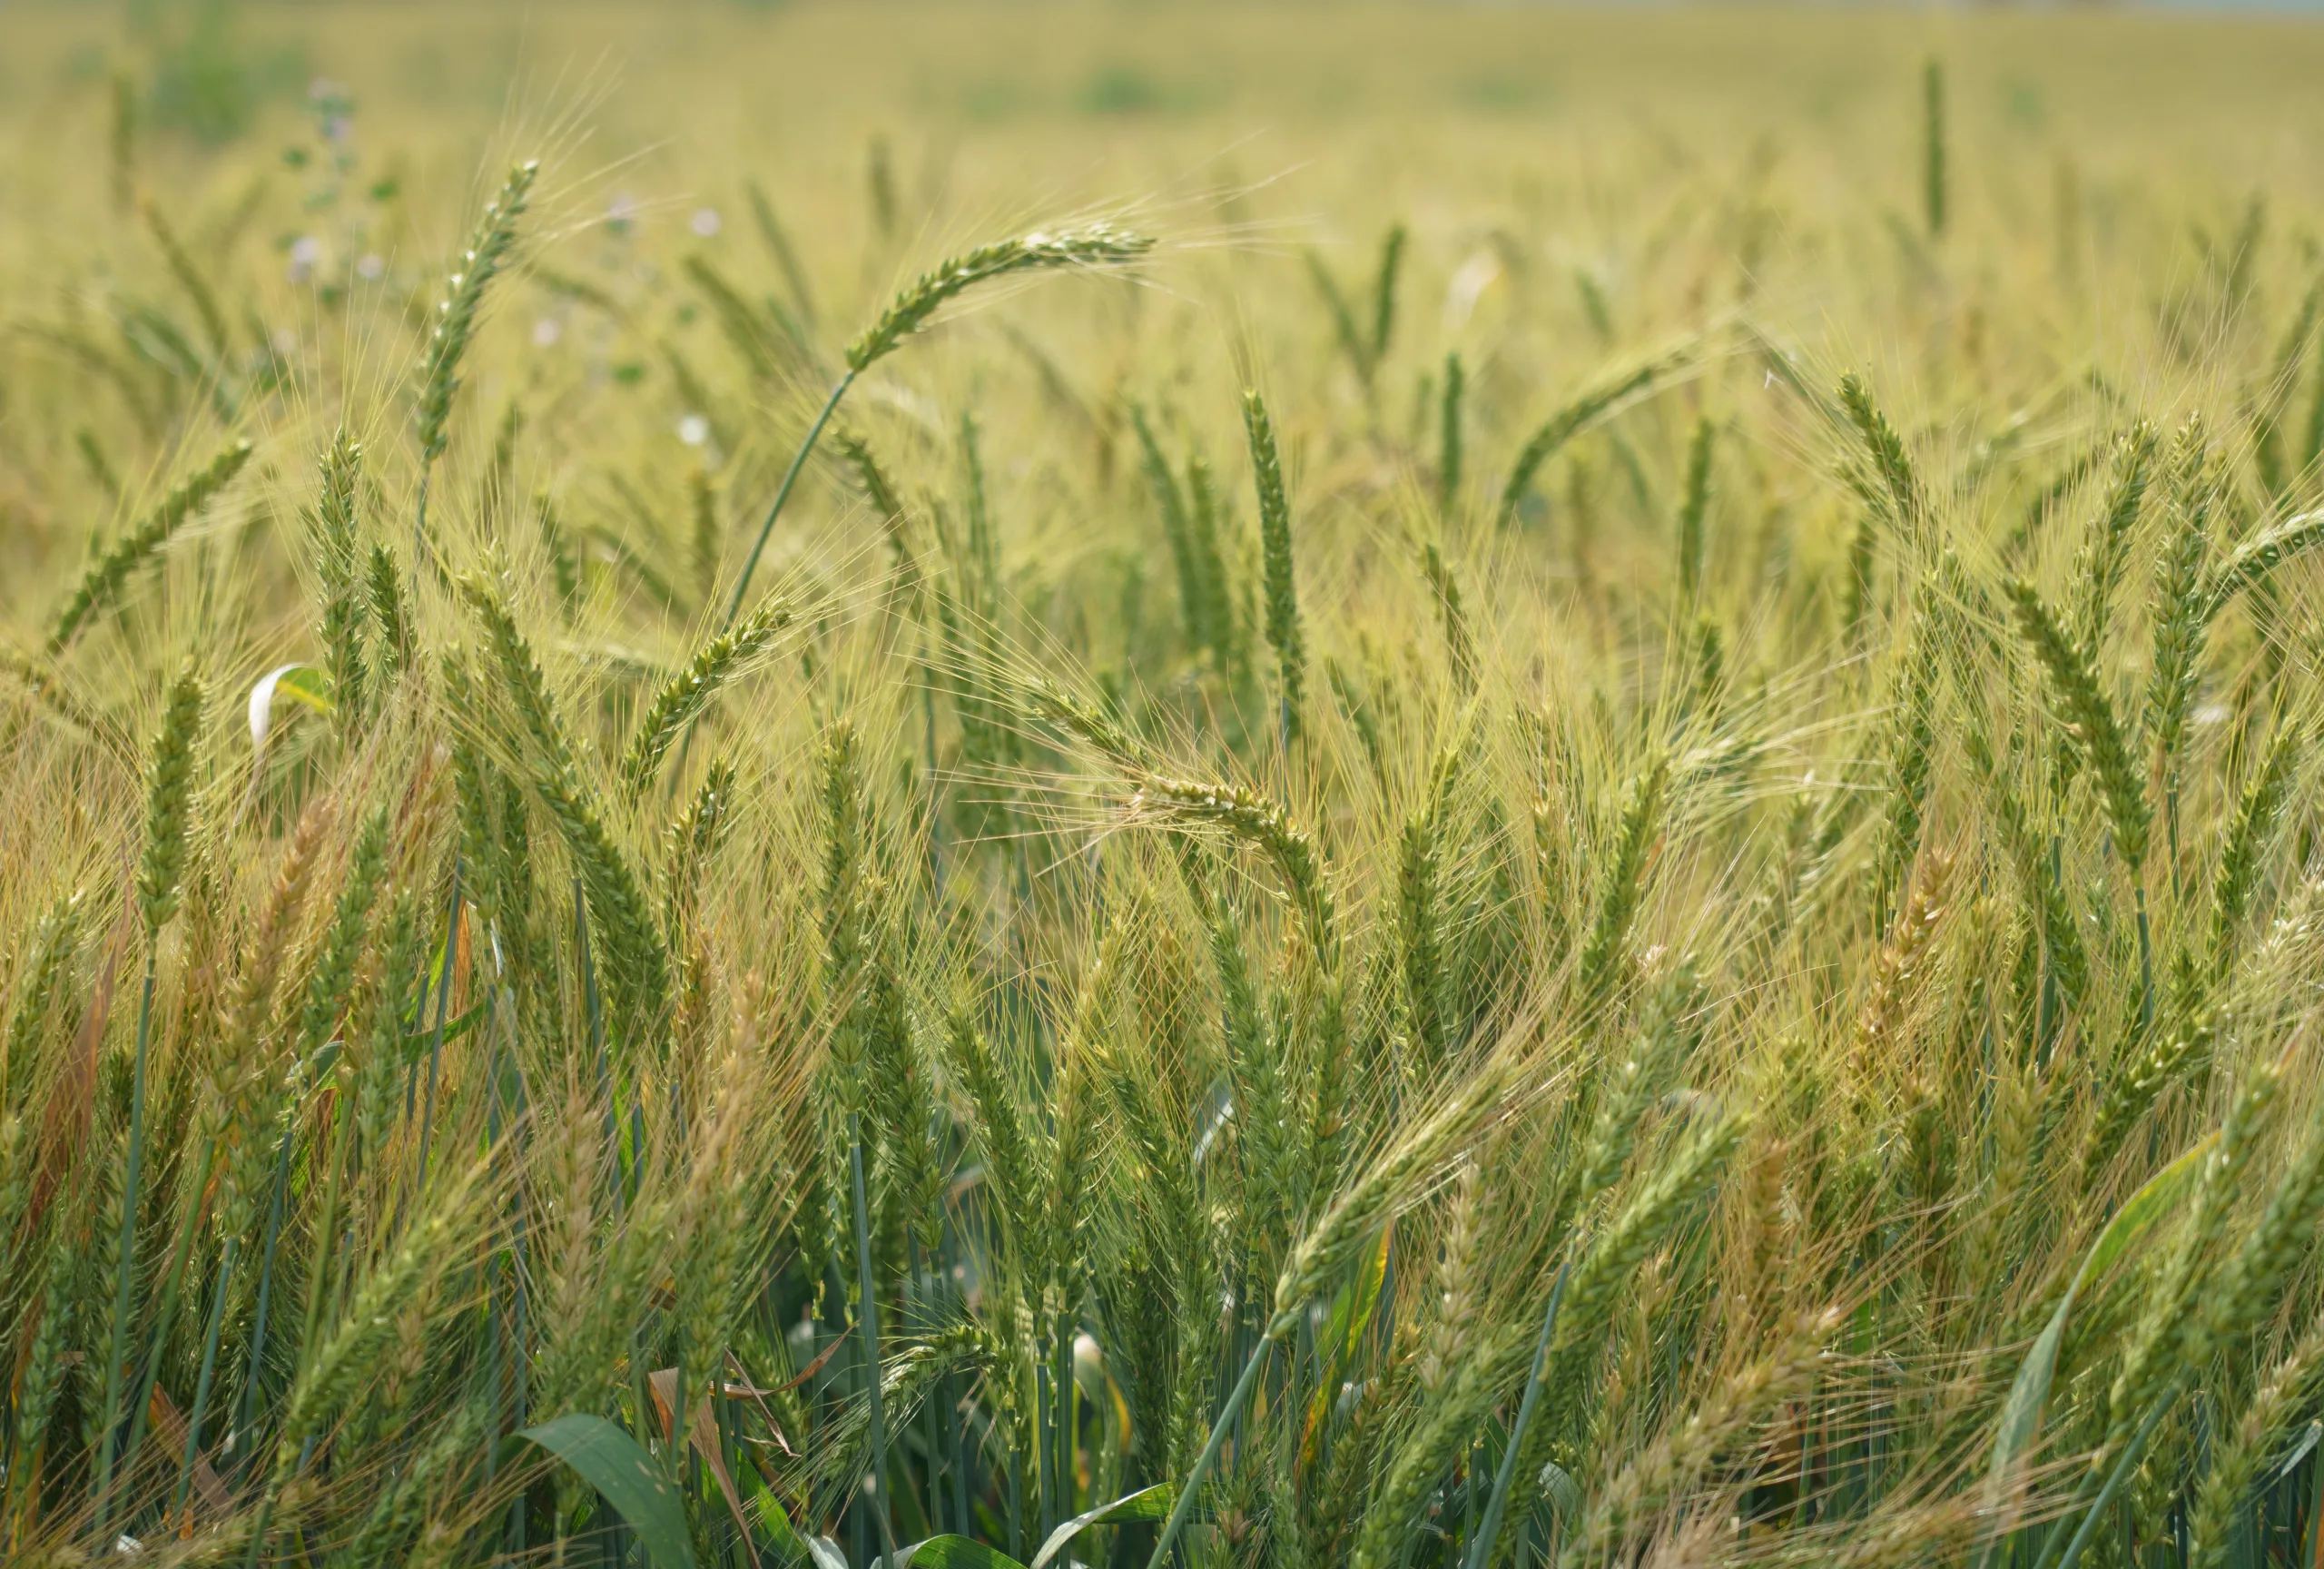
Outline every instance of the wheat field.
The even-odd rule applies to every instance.
[[[425,5],[10,8],[0,19],[0,1545],[10,1564],[552,1564],[771,1569],[1643,1569],[1683,1564],[2214,1569],[2324,1564],[2324,27],[2293,15],[1096,4],[517,9]]]

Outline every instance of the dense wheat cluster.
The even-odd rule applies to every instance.
[[[478,95],[446,62],[515,45],[488,15],[204,10],[128,25],[12,15],[0,124],[0,1555],[18,1564],[722,1565],[725,1569],[1637,1569],[1657,1564],[2240,1569],[2324,1563],[2324,846],[2316,842],[2324,745],[2324,210],[2295,69],[2320,47],[2300,25],[2078,18],[1918,25],[1537,15],[1108,12],[925,14],[667,12],[658,25],[535,18],[529,66]],[[269,96],[280,39],[327,77]],[[608,37],[636,45],[635,80],[589,73]]]

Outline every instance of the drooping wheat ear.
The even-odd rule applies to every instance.
[[[459,370],[476,327],[485,292],[514,243],[517,226],[539,169],[537,159],[512,166],[497,196],[485,207],[458,270],[446,279],[446,291],[436,311],[436,321],[419,367],[420,390],[415,419],[415,433],[421,455],[423,495],[428,472],[447,444],[449,414],[460,383]]]
[[[237,441],[223,449],[202,469],[173,488],[144,520],[115,542],[86,572],[56,615],[46,646],[51,656],[62,651],[90,617],[117,596],[133,570],[165,545],[181,526],[200,512],[246,465],[254,450],[248,441]]]
[[[639,722],[622,765],[622,779],[626,796],[634,802],[650,790],[678,733],[703,713],[718,690],[748,666],[791,621],[788,603],[775,598],[761,605],[741,622],[706,642],[684,668],[658,691]]]
[[[370,622],[373,658],[367,683],[367,696],[375,705],[390,693],[411,660],[409,622],[403,593],[391,554],[383,543],[372,544],[365,576],[364,597]]]
[[[1878,490],[1866,487],[1866,500],[1883,506],[1892,523],[1907,540],[1919,540],[1926,520],[1926,503],[1901,437],[1879,408],[1863,380],[1852,373],[1842,378],[1838,393],[1846,416],[1861,435]]]
[[[1945,106],[1945,69],[1943,62],[1932,56],[1925,64],[1924,76],[1924,203],[1927,232],[1933,238],[1941,237],[1946,226],[1947,210],[1946,144]]]
[[[2113,481],[2106,504],[2077,565],[2083,593],[2076,631],[2086,656],[2093,665],[2098,663],[2099,641],[2112,611],[2112,598],[2128,559],[2130,538],[2135,529],[2150,484],[2158,439],[2152,424],[2142,419],[2115,444]]]
[[[228,347],[226,325],[213,290],[149,193],[139,198],[138,213],[162,252],[171,273],[192,304],[214,351],[222,357]]]
[[[1102,222],[1074,229],[1034,232],[949,258],[897,295],[882,314],[851,344],[845,357],[850,370],[860,374],[926,325],[945,304],[982,282],[1017,273],[1069,268],[1100,268],[1135,262],[1152,249],[1153,239]]]
[[[1244,415],[1262,528],[1266,638],[1278,657],[1283,737],[1287,741],[1300,734],[1304,688],[1305,650],[1297,602],[1291,517],[1273,425],[1263,398],[1256,389],[1244,393]]]
[[[727,605],[724,624],[731,624],[739,615],[757,564],[810,454],[856,378],[925,326],[945,304],[983,281],[1013,274],[1070,268],[1096,268],[1129,263],[1147,253],[1153,246],[1151,238],[1100,223],[1054,233],[1039,232],[951,257],[896,296],[884,312],[849,346],[845,370],[834,385],[795,451],[768,508]]]
[[[359,568],[360,549],[356,493],[360,473],[362,450],[342,426],[320,462],[320,488],[315,508],[312,534],[321,588],[317,634],[324,647],[336,715],[342,731],[351,728],[362,711],[364,676],[362,644],[363,586]]]
[[[2324,509],[2294,516],[2254,534],[2210,571],[2204,579],[2201,621],[2208,626],[2241,593],[2267,582],[2281,564],[2297,558],[2324,545]]]
[[[2167,777],[2173,771],[2184,736],[2200,674],[2209,602],[2204,570],[2210,549],[2209,521],[2223,481],[2199,422],[2191,419],[2179,435],[2173,458],[2177,471],[2172,498],[2173,528],[2164,544],[2156,572],[2152,609],[2154,633],[2144,714],[2156,769]]]
[[[638,877],[607,826],[596,791],[586,782],[550,700],[545,678],[499,588],[483,577],[468,574],[458,585],[483,628],[504,687],[531,744],[530,784],[557,826],[579,873],[594,923],[605,934],[608,978],[613,983],[628,1027],[633,1032],[655,1028],[668,996],[668,955]]]
[[[1513,461],[1502,491],[1497,517],[1498,526],[1505,529],[1512,525],[1520,505],[1541,466],[1577,435],[1630,400],[1653,390],[1659,381],[1692,361],[1697,349],[1688,343],[1629,368],[1611,372],[1588,386],[1533,431]]]
[[[1456,350],[1446,354],[1440,400],[1440,419],[1438,482],[1440,511],[1449,514],[1459,493],[1462,472],[1462,427],[1465,373],[1461,357]]]
[[[1620,982],[1649,854],[1662,829],[1661,812],[1669,769],[1669,756],[1658,753],[1630,781],[1625,791],[1620,826],[1600,884],[1598,913],[1579,961],[1578,993],[1586,1006],[1597,1006]]]
[[[1337,962],[1336,909],[1326,866],[1310,836],[1268,795],[1236,786],[1192,782],[1148,773],[1141,777],[1130,805],[1133,814],[1147,809],[1171,819],[1216,824],[1264,854],[1273,863],[1305,927],[1307,939],[1327,969]]]
[[[1375,367],[1384,359],[1392,342],[1396,316],[1398,279],[1408,234],[1405,226],[1400,222],[1393,224],[1384,236],[1374,291],[1374,310],[1369,350],[1371,363]]]
[[[1955,857],[1948,852],[1933,849],[1923,854],[1906,902],[1874,961],[1866,999],[1858,1017],[1854,1056],[1861,1070],[1870,1071],[1881,1059],[1895,1029],[1910,1002],[1910,992],[1947,908],[1946,896]]]
[[[144,840],[137,882],[140,908],[149,932],[163,927],[178,908],[192,804],[193,755],[199,735],[204,690],[192,661],[184,662],[169,692],[162,725],[151,747]]]
[[[1681,597],[1691,601],[1699,594],[1705,550],[1705,528],[1709,502],[1716,426],[1707,414],[1697,420],[1690,442],[1683,498],[1679,516],[1678,540],[1679,575]]]
[[[1111,714],[1065,691],[1053,680],[1042,676],[1029,683],[1019,705],[1022,711],[1052,721],[1096,749],[1111,764],[1136,777],[1150,770],[1153,761],[1150,748],[1125,728]]]
[[[2117,852],[2136,878],[2143,865],[2152,816],[2121,725],[2082,646],[2061,627],[2034,585],[2019,577],[2004,584],[2022,631],[2043,668],[2060,715],[2092,759]]]
[[[908,590],[917,587],[920,572],[911,546],[909,509],[866,439],[854,430],[842,428],[832,437],[854,473],[861,489],[874,511],[888,539],[899,583]]]

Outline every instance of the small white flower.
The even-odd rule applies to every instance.
[[[536,321],[532,333],[533,343],[539,348],[545,349],[554,346],[560,339],[562,328],[555,318],[544,317]]]
[[[2214,703],[2202,706],[2196,709],[2192,716],[2198,725],[2208,727],[2215,726],[2227,722],[2231,715],[2229,708],[2222,705]]]
[[[270,346],[277,356],[287,358],[296,352],[298,342],[295,334],[287,329],[275,331],[269,340]]]
[[[711,428],[706,418],[699,414],[688,414],[680,420],[677,427],[677,433],[683,443],[690,447],[701,447],[708,440]]]
[[[289,276],[291,282],[304,282],[310,278],[322,255],[322,245],[319,239],[311,235],[302,235],[293,242],[289,252]]]
[[[639,212],[638,203],[630,194],[624,192],[615,195],[608,204],[606,222],[617,232],[625,231],[634,223]]]
[[[384,259],[375,252],[360,256],[356,265],[356,271],[359,276],[367,281],[377,281],[384,275],[385,268]]]
[[[704,207],[695,211],[691,217],[690,227],[694,234],[703,238],[715,237],[722,230],[722,218],[714,208]]]

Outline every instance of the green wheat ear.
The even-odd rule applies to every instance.
[[[1153,246],[1152,238],[1102,223],[1052,232],[1039,232],[968,252],[946,260],[900,293],[877,320],[851,344],[845,355],[850,370],[860,374],[924,327],[945,304],[980,283],[1016,273],[1070,268],[1091,268],[1127,263],[1144,256]]]
[[[1291,518],[1273,425],[1261,393],[1248,389],[1244,395],[1244,415],[1262,525],[1266,639],[1277,655],[1281,690],[1282,734],[1287,743],[1300,734],[1304,692],[1305,650],[1296,595]]]
[[[436,311],[436,322],[419,367],[421,389],[415,414],[415,436],[420,449],[421,476],[415,528],[415,549],[424,547],[428,484],[433,466],[447,444],[449,413],[461,383],[459,370],[473,335],[487,289],[514,244],[517,221],[523,213],[540,165],[536,159],[513,166],[496,199],[486,206],[458,270],[446,280],[446,293]]]
[[[343,731],[352,726],[363,709],[364,668],[361,638],[364,608],[356,493],[361,469],[362,449],[341,427],[320,461],[320,488],[314,512],[313,537],[321,590],[317,633],[324,646],[337,719]]]
[[[196,515],[244,469],[254,450],[249,441],[238,441],[221,450],[205,467],[175,488],[137,528],[125,534],[89,568],[56,616],[46,644],[51,655],[61,652],[91,617],[116,597],[134,569],[162,548],[182,525]]]
[[[1717,429],[1709,415],[1699,418],[1689,445],[1684,492],[1679,518],[1678,540],[1679,571],[1681,597],[1692,602],[1699,592],[1705,553],[1705,526],[1709,508],[1712,458]]]
[[[1465,374],[1461,356],[1456,350],[1446,355],[1441,395],[1438,483],[1440,512],[1450,514],[1459,491],[1462,474],[1462,427]]]
[[[625,794],[634,801],[645,794],[658,776],[662,764],[680,731],[705,710],[712,697],[764,648],[792,618],[788,605],[777,599],[762,605],[742,622],[703,645],[684,668],[664,686],[648,706],[623,761],[621,774]]]
[[[2036,588],[2024,578],[2011,578],[2004,586],[2024,635],[2043,668],[2063,717],[2092,758],[2117,850],[2135,876],[2144,862],[2152,818],[2126,736],[2083,651],[2058,623]]]
[[[897,295],[881,314],[848,347],[845,371],[834,385],[793,455],[765,514],[726,607],[722,626],[731,625],[740,614],[756,567],[806,460],[857,377],[924,328],[947,303],[983,282],[1014,274],[1073,268],[1098,268],[1134,262],[1152,249],[1152,238],[1102,223],[1055,232],[1039,232],[950,257]]]
[[[1513,526],[1518,510],[1541,467],[1573,439],[1632,400],[1649,392],[1695,358],[1695,346],[1685,344],[1622,370],[1610,372],[1586,386],[1532,432],[1513,460],[1502,488],[1497,514],[1498,526],[1504,529]]]
[[[170,691],[162,725],[153,745],[149,767],[145,834],[137,882],[139,905],[149,931],[156,931],[168,922],[178,907],[192,804],[193,752],[200,726],[204,686],[191,660],[183,665]]]
[[[1943,235],[1947,219],[1947,158],[1945,94],[1945,67],[1941,61],[1933,57],[1925,63],[1924,76],[1924,203],[1927,232],[1933,239]]]
[[[1901,437],[1879,408],[1862,380],[1851,373],[1841,380],[1839,392],[1843,410],[1862,438],[1880,491],[1866,496],[1866,500],[1879,500],[1906,539],[1918,538],[1927,518],[1926,502]]]

